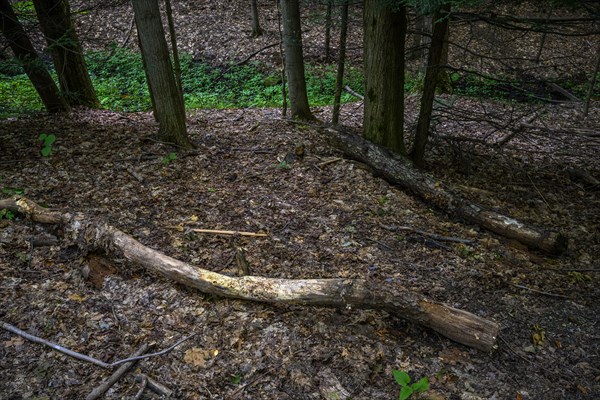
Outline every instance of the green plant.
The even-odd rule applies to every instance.
[[[41,148],[40,153],[41,151],[42,156],[47,157],[52,153],[52,146],[53,144],[56,140],[56,136],[52,134],[48,135],[48,134],[43,133],[41,134],[40,134],[38,139],[41,143]]]
[[[231,378],[231,382],[236,385],[240,384],[242,377],[241,375],[232,375]]]
[[[171,152],[164,157],[161,160],[164,165],[168,165],[169,164],[173,161],[177,159],[177,153],[175,152]]]
[[[2,193],[9,195],[24,195],[26,192],[26,190],[21,188],[17,188],[5,187],[2,189]]]
[[[6,209],[1,209],[0,212],[0,220],[4,219],[8,220],[12,220],[15,218],[15,214],[10,210]]]
[[[283,160],[277,165],[278,170],[279,169],[289,169],[291,168],[289,163],[287,161]]]
[[[410,384],[411,378],[409,374],[403,371],[393,370],[392,373],[396,381],[401,387],[399,394],[399,400],[405,400],[409,398],[414,393],[419,393],[427,391],[429,388],[429,381],[425,376],[415,383]]]

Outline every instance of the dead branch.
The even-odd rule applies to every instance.
[[[430,204],[456,217],[483,227],[488,230],[505,237],[516,240],[530,247],[538,249],[551,254],[559,254],[567,250],[568,238],[560,233],[534,227],[508,216],[482,207],[463,198],[453,190],[430,175],[415,168],[409,160],[391,152],[384,148],[368,141],[356,134],[329,127],[321,127],[320,131],[328,136],[333,145],[339,148],[349,157],[366,163],[379,175],[389,182],[400,186],[414,193]]]
[[[358,98],[362,100],[364,100],[364,96],[353,90],[348,86],[346,86],[348,85],[344,86],[344,90],[345,90],[349,93]]]
[[[422,236],[428,237],[434,240],[441,241],[461,243],[465,244],[469,244],[474,243],[474,240],[455,237],[444,236],[420,230],[413,227],[407,226],[390,226],[382,225],[382,227],[388,230],[393,232],[398,231],[406,231],[415,233]]]
[[[498,324],[462,310],[431,301],[420,295],[396,284],[363,279],[281,279],[253,276],[231,277],[196,267],[146,247],[132,237],[109,225],[86,219],[83,214],[72,214],[64,213],[56,221],[63,225],[66,237],[72,238],[83,248],[102,248],[108,253],[144,267],[149,270],[208,294],[231,298],[273,303],[287,303],[344,308],[362,308],[383,310],[391,314],[426,326],[457,342],[485,351],[494,349],[499,328]],[[10,202],[0,201],[0,205],[7,203],[28,205],[30,209],[35,209],[32,201],[16,196]],[[37,217],[49,221],[53,218],[44,218],[39,212]],[[17,207],[14,211],[23,212],[23,207]]]
[[[243,231],[222,230],[202,229],[198,228],[190,229],[190,231],[201,233],[228,235],[246,236],[255,237],[268,237],[268,234],[264,233],[247,232]]]
[[[136,382],[146,382],[144,388],[146,387],[154,392],[160,396],[163,396],[167,398],[171,397],[173,391],[164,385],[156,381],[144,374],[138,374],[135,379]]]
[[[94,400],[99,398],[115,384],[130,368],[134,366],[137,361],[132,361],[123,364],[107,379],[94,389],[90,393],[86,398],[86,400]],[[133,358],[143,355],[151,346],[147,344],[143,344],[139,349],[132,354]]]
[[[0,321],[0,327],[4,329],[20,336],[30,341],[50,347],[57,351],[61,352],[74,358],[94,364],[103,368],[114,368],[114,367],[122,364],[165,354],[169,352],[179,345],[194,335],[187,336],[168,348],[156,353],[123,359],[112,363],[107,363],[89,356],[76,352],[52,342],[30,334],[12,325],[2,321]]]

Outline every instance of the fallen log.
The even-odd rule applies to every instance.
[[[89,220],[82,214],[61,213],[43,209],[32,201],[20,196],[16,196],[10,199],[0,200],[0,207],[27,214],[34,221],[62,224],[67,238],[72,240],[85,250],[101,248],[109,254],[122,258],[175,281],[197,289],[204,293],[231,298],[272,303],[290,303],[304,305],[385,310],[391,315],[407,319],[432,329],[452,340],[465,345],[488,352],[495,348],[499,328],[498,324],[462,310],[428,300],[420,294],[410,291],[396,284],[362,279],[279,279],[254,276],[231,277],[196,267],[168,256],[145,246],[130,236],[107,224]]]
[[[431,205],[465,221],[476,224],[488,230],[507,238],[516,240],[532,248],[538,249],[551,254],[560,254],[567,250],[568,238],[560,233],[534,227],[510,217],[488,209],[466,200],[445,185],[428,174],[414,167],[411,161],[367,140],[356,134],[329,127],[321,127],[320,131],[324,133],[333,145],[343,151],[346,156],[368,164],[376,174],[380,175],[389,182],[404,188],[415,194]]]

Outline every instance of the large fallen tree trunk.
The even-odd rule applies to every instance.
[[[415,168],[410,161],[351,132],[326,127],[319,129],[325,134],[335,147],[339,148],[349,157],[365,163],[389,182],[407,189],[417,195],[430,204],[468,222],[476,224],[495,233],[520,242],[532,248],[538,249],[551,254],[560,254],[567,250],[568,238],[563,234],[530,226],[525,223],[468,201],[428,174]]]
[[[132,237],[109,225],[86,219],[83,214],[61,213],[44,209],[26,198],[16,196],[10,199],[0,200],[0,209],[7,208],[27,215],[36,222],[61,224],[64,228],[65,236],[76,242],[85,251],[101,248],[108,253],[140,265],[151,271],[206,293],[225,297],[272,303],[288,303],[345,308],[363,308],[385,310],[390,314],[410,320],[430,328],[454,341],[485,351],[494,349],[499,328],[498,324],[465,311],[430,301],[420,295],[395,284],[361,279],[277,279],[253,276],[231,277],[193,266],[146,247]]]

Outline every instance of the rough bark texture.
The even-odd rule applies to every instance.
[[[283,279],[252,276],[232,277],[196,267],[163,254],[145,246],[130,236],[111,226],[86,219],[83,215],[60,214],[48,211],[48,216],[43,216],[43,209],[27,199],[15,197],[11,199],[0,200],[0,207],[26,213],[32,212],[32,219],[42,222],[61,223],[65,228],[66,235],[85,248],[102,248],[108,253],[140,265],[151,271],[188,286],[198,289],[204,293],[225,297],[264,302],[351,308],[352,307],[384,310],[393,315],[404,318],[426,326],[455,341],[485,351],[492,351],[495,347],[500,325],[464,311],[431,301],[398,285],[360,279]]]
[[[261,36],[263,32],[261,26],[260,28],[259,14],[258,9],[257,0],[250,0],[251,6],[252,28],[252,37],[256,37]]]
[[[284,50],[285,54],[285,65],[289,90],[290,109],[292,118],[304,120],[313,120],[314,118],[310,110],[308,100],[306,86],[302,44],[299,2],[298,0],[281,0]]]
[[[81,105],[94,108],[99,107],[99,103],[87,70],[80,43],[70,17],[70,7],[67,0],[33,0],[34,6],[40,23],[40,27],[47,41],[59,79],[61,89],[69,104],[74,106]]]
[[[161,139],[188,148],[194,147],[187,136],[184,105],[178,91],[166,41],[165,34],[162,24],[157,0],[132,0],[137,28],[149,88],[152,94],[155,117],[159,123]]]
[[[532,248],[538,249],[551,254],[560,254],[567,250],[568,238],[560,233],[534,227],[510,217],[484,208],[476,204],[469,202],[429,175],[415,168],[409,160],[368,141],[355,134],[343,132],[329,128],[322,129],[335,146],[341,149],[347,156],[366,163],[378,174],[384,177],[387,181],[407,189],[438,209],[444,210],[453,216],[475,224],[507,238],[516,240]]]
[[[436,87],[443,67],[441,63],[443,57],[444,47],[444,40],[447,34],[450,8],[449,3],[442,6],[440,10],[435,12],[433,17],[434,25],[432,31],[432,37],[427,64],[423,92],[421,97],[419,113],[414,145],[411,154],[413,162],[419,167],[423,167],[425,149],[428,139]]]
[[[336,125],[338,124],[340,109],[341,95],[343,88],[343,80],[345,64],[347,32],[348,20],[348,3],[341,4],[341,18],[339,50],[336,83],[336,90],[334,98],[334,104],[332,114],[332,123]]]
[[[16,58],[18,59],[32,83],[48,112],[58,112],[69,111],[69,106],[64,98],[60,95],[59,90],[44,64],[38,55],[20,23],[17,18],[8,0],[0,0],[0,28]]]
[[[404,115],[404,52],[407,21],[405,7],[401,6],[396,10],[388,9],[383,0],[364,0],[364,62],[365,84],[364,127],[364,136],[373,142],[381,145],[401,154],[405,153],[403,133]]]

